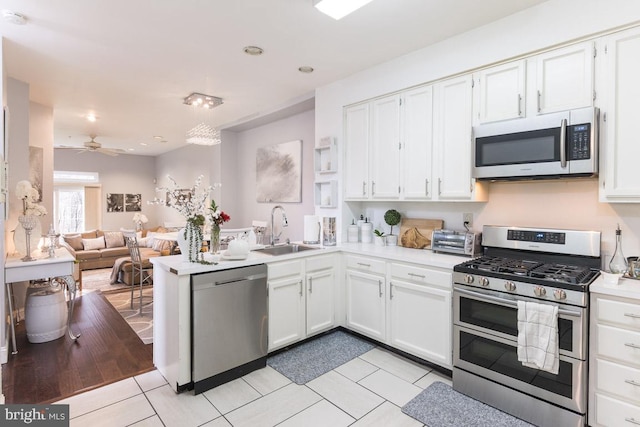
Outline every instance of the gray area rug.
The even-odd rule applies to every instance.
[[[153,287],[145,287],[143,293],[142,316],[139,312],[139,289],[134,290],[134,300],[133,309],[131,309],[130,299],[131,295],[130,290],[112,293],[102,293],[103,297],[113,306],[145,344],[151,344],[153,341]]]
[[[342,331],[336,331],[275,355],[268,358],[267,364],[297,384],[302,385],[363,354],[373,349],[374,345],[364,340]]]
[[[416,419],[429,427],[534,427],[526,422],[469,397],[454,390],[448,385],[441,382],[434,382],[417,396],[401,408],[402,412]]]

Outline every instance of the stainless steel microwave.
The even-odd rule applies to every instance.
[[[594,176],[598,174],[599,118],[599,109],[594,107],[585,108],[543,115],[535,117],[481,125],[474,127],[474,154],[473,177],[480,180],[504,180],[564,178],[572,176]]]

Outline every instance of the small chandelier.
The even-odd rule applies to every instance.
[[[202,120],[196,120],[196,126],[186,132],[186,142],[190,144],[205,145],[216,145],[221,143],[220,133],[218,130],[207,124]],[[208,110],[210,110],[223,103],[222,99],[214,96],[197,93],[192,93],[184,99],[184,104],[192,106],[196,115],[200,113],[206,114]]]

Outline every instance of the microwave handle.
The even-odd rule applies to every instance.
[[[567,164],[566,141],[567,120],[563,118],[561,122],[560,137],[560,160],[562,168],[566,168]]]

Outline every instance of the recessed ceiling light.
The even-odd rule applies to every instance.
[[[157,140],[162,140],[163,138],[162,136],[156,135],[152,137]]]
[[[7,22],[18,25],[22,25],[26,24],[26,20],[25,16],[10,10],[4,9],[1,13],[4,20]]]
[[[148,143],[144,142],[141,142],[140,145],[144,146],[148,146]]]
[[[129,148],[126,150],[131,151],[135,151],[135,149],[133,148]]]
[[[97,118],[93,113],[89,113],[88,115],[87,113],[86,119],[90,122],[96,122]]]
[[[310,66],[302,66],[298,68],[299,71],[303,73],[312,73],[314,70],[314,68]]]
[[[256,46],[247,46],[243,48],[244,52],[249,55],[256,56],[262,55],[265,51],[261,48]]]

